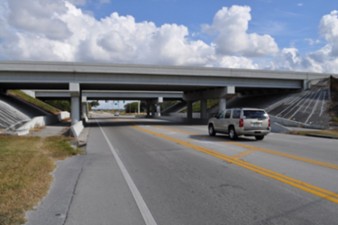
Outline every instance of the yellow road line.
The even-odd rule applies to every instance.
[[[234,159],[238,159],[238,160],[243,158],[244,157],[249,155],[253,153],[253,152],[257,152],[254,150],[246,150],[248,151],[243,151],[237,154],[230,156],[234,158]]]
[[[272,150],[259,147],[256,147],[248,145],[241,143],[230,143],[237,146],[246,148],[261,152],[267,153],[272,155],[276,155],[278,156],[287,158],[315,165],[332,169],[338,170],[338,165],[326,162],[319,161],[308,158],[303,157],[290,154]]]
[[[188,131],[180,129],[173,128],[169,126],[157,125],[153,126],[156,127],[157,127],[157,128],[169,130],[177,133],[181,133],[189,135],[194,135],[198,133],[192,133]]]
[[[163,139],[183,146],[206,154],[225,161],[247,169],[257,173],[264,176],[277,180],[281,182],[297,188],[306,192],[325,199],[338,204],[338,194],[334,192],[321,188],[299,180],[295,179],[273,171],[255,165],[226,155],[210,149],[196,145],[187,141],[185,141],[159,133],[140,127],[134,126],[135,129],[140,131]]]
[[[258,147],[252,146],[245,144],[237,142],[232,142],[226,141],[228,142],[223,142],[225,143],[245,148],[250,150],[262,152],[269,154],[278,156],[286,158],[311,164],[332,169],[338,170],[338,165],[326,162],[319,161],[304,157],[298,156],[269,149]],[[190,133],[186,131],[184,131],[180,133],[184,133],[183,134],[197,135],[197,133]],[[161,126],[161,128],[171,130],[174,128],[168,128],[164,126]],[[177,133],[181,131],[178,129],[174,129]]]

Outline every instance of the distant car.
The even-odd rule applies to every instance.
[[[238,136],[254,136],[258,140],[263,140],[266,135],[271,131],[270,124],[270,120],[269,116],[263,109],[249,108],[236,108],[232,109],[228,109],[219,113],[214,117],[209,119],[208,124],[208,131],[210,136],[214,136],[218,133],[223,133],[228,134],[230,139],[234,140],[238,138]]]
[[[117,117],[121,114],[119,112],[115,112],[114,115],[116,117]]]

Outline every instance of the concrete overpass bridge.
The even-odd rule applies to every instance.
[[[156,109],[156,115],[161,115],[161,110],[158,103],[164,100],[183,100],[184,92],[180,91],[104,91],[100,90],[96,91],[90,90],[82,90],[82,112],[88,114],[87,110],[88,108],[86,102],[92,100],[139,100],[146,103],[147,107],[147,115],[151,114],[151,108],[154,114]],[[51,99],[71,99],[71,93],[67,90],[32,90],[32,94],[37,98],[44,100]]]
[[[306,89],[310,80],[324,78],[329,76],[329,74],[256,70],[216,68],[196,67],[161,66],[139,65],[96,64],[82,63],[55,62],[0,62],[0,90],[17,89],[66,90],[69,94],[71,98],[72,109],[71,115],[73,124],[80,120],[81,100],[84,91],[92,90],[98,93],[105,90],[110,91],[178,91],[183,92],[183,98],[188,104],[187,117],[192,118],[192,101],[201,100],[201,117],[206,119],[207,113],[207,108],[206,99],[218,98],[220,109],[224,109],[226,104],[225,97],[230,94],[239,93],[247,93],[261,91],[265,93],[276,92],[283,90],[291,90]]]
[[[89,100],[157,100],[159,96],[166,99],[175,100],[182,100],[184,92],[175,91],[177,92],[161,91],[105,91],[99,90],[95,91],[91,90],[82,90],[82,96]],[[69,99],[72,93],[67,90],[35,90],[34,92],[36,98],[45,99],[58,99],[65,98]]]

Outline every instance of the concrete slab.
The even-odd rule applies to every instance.
[[[36,208],[26,214],[27,219],[27,223],[24,225],[63,225],[65,222],[69,208],[73,198],[74,192],[81,174],[85,158],[85,156],[74,156],[63,161],[59,161],[57,165],[57,169],[53,172],[54,181],[50,190],[48,194],[41,202]]]
[[[64,134],[69,128],[70,127],[66,125],[68,124],[57,124],[59,125],[48,126],[44,127],[41,129],[36,130],[31,132],[30,135],[32,136],[47,137],[54,136],[58,136]]]

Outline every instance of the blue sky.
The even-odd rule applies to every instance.
[[[322,16],[329,13],[333,10],[338,10],[338,1],[328,1],[312,0],[303,2],[301,1],[285,0],[281,1],[273,0],[230,0],[226,1],[216,0],[205,0],[201,1],[187,0],[182,1],[176,0],[114,0],[114,1],[98,5],[97,1],[89,1],[86,5],[81,7],[85,10],[91,11],[98,20],[108,16],[113,12],[118,12],[121,16],[132,15],[137,22],[148,21],[154,22],[159,26],[166,23],[170,23],[182,24],[188,27],[191,33],[198,33],[202,24],[211,23],[214,15],[217,11],[223,7],[230,7],[233,5],[242,5],[250,6],[252,18],[249,28],[249,32],[254,32],[273,35],[281,47],[299,46],[304,51],[309,51],[311,47],[308,44],[307,39],[320,39],[318,29],[320,20]],[[197,37],[201,38],[202,35]]]
[[[338,1],[296,1],[286,0],[282,1],[264,0],[208,0],[199,1],[187,0],[183,1],[175,0],[38,0],[31,1],[12,0],[0,0],[0,60],[79,61],[113,63],[158,64],[187,66],[202,66],[259,69],[308,71],[317,72],[338,73]]]

